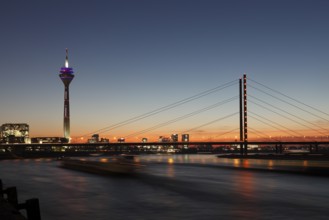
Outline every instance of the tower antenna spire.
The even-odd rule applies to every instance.
[[[69,67],[68,56],[68,48],[66,48],[66,53],[65,66],[67,69]]]

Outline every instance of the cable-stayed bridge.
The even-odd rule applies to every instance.
[[[185,129],[175,133],[185,134],[186,133],[192,133],[200,129],[206,129],[213,125],[218,125],[214,135],[204,139],[204,141],[223,141],[223,136],[231,135],[231,140],[249,141],[241,138],[240,131],[246,128],[248,133],[253,139],[273,141],[279,141],[297,139],[308,141],[314,141],[319,137],[329,140],[329,114],[314,107],[306,104],[283,93],[258,82],[248,78],[248,93],[244,100],[244,95],[239,92],[243,86],[239,85],[239,80],[235,80],[197,94],[151,111],[108,126],[83,135],[85,138],[94,134],[106,134],[120,128],[137,123],[143,124],[147,119],[152,118],[152,126],[138,130],[122,136],[127,139],[143,135],[147,136],[151,132],[170,126],[175,126],[180,123],[188,124]],[[195,106],[200,107],[192,111],[190,106],[185,108],[182,114],[161,122],[161,117],[170,111],[174,111],[191,103]],[[205,105],[201,100],[210,96],[214,100],[220,100],[214,103]],[[207,114],[212,111],[217,113],[218,117],[208,119]],[[195,118],[199,116],[205,117],[200,125]],[[229,122],[229,129],[225,129],[225,122]],[[244,105],[248,105],[248,109],[243,109]],[[224,94],[229,97],[220,98]],[[153,117],[160,115],[157,119]]]
[[[17,145],[6,144],[7,149],[11,148],[34,151],[44,149],[48,151],[69,150],[81,151],[85,150],[100,151],[107,149],[111,151],[129,151],[138,146],[160,146],[179,148],[188,148],[202,146],[210,146],[214,148],[232,146],[242,154],[246,154],[252,145],[256,145],[260,148],[268,147],[278,153],[282,153],[285,146],[301,146],[311,152],[316,152],[329,146],[329,113],[298,100],[244,75],[241,79],[231,81],[213,88],[139,115],[88,133],[82,136],[87,138],[93,134],[105,134],[126,126],[131,126],[135,123],[142,123],[149,119],[153,120],[152,125],[123,136],[126,139],[148,134],[162,128],[182,123],[189,125],[178,134],[191,134],[200,130],[206,130],[213,125],[218,129],[212,136],[194,141],[191,135],[191,140],[180,141],[174,140],[163,142],[151,142],[133,141],[122,143],[113,142],[107,143],[103,142],[93,143],[55,143],[44,144],[35,143],[26,145],[22,144]],[[165,120],[154,120],[154,116],[163,115],[170,111],[176,111],[181,114]],[[219,101],[211,104],[202,102],[202,99],[217,100],[221,97]],[[199,116],[204,117],[201,124],[197,124],[195,118]],[[218,112],[216,118],[209,118],[209,112]],[[182,106],[188,106],[182,111]]]

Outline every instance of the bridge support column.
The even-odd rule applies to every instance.
[[[240,119],[240,142],[243,142],[243,99],[242,84],[242,80],[240,77],[239,82],[239,103]],[[242,143],[240,143],[240,154],[243,155],[244,153],[244,144]]]
[[[243,128],[244,144],[245,148],[244,152],[246,156],[248,153],[248,146],[247,141],[248,143],[248,131],[247,114],[247,78],[245,73],[243,76]]]

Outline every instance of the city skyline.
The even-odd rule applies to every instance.
[[[329,31],[326,27],[329,20],[328,9],[329,3],[325,1],[267,1],[198,1],[96,1],[92,3],[73,1],[40,2],[36,1],[25,2],[15,1],[0,3],[1,23],[5,31],[0,38],[2,46],[0,53],[0,72],[3,79],[0,83],[1,117],[0,124],[11,123],[27,123],[30,127],[30,136],[63,136],[63,89],[57,75],[63,63],[63,53],[67,47],[70,51],[70,64],[74,69],[77,77],[71,86],[71,137],[77,141],[86,134],[85,140],[95,133],[110,139],[129,136],[128,141],[140,140],[144,137],[155,140],[160,136],[169,136],[175,133],[189,133],[191,139],[206,140],[219,138],[238,139],[239,118],[238,111],[238,80],[246,72],[251,87],[247,88],[251,99],[248,105],[252,113],[247,125],[269,137],[291,136],[256,120],[257,113],[296,131],[295,136],[327,136],[329,131],[328,115],[321,113],[322,120],[304,112],[299,112],[257,90],[259,83],[296,99],[325,113],[329,113],[329,105],[327,101],[329,74]],[[230,82],[229,87],[177,107],[129,124],[103,132],[98,130],[112,126]],[[258,107],[256,98],[269,102],[325,129],[320,133],[302,126]],[[191,117],[154,129],[150,128],[163,124],[229,99],[227,103]],[[216,123],[216,120],[229,115],[233,115]],[[250,136],[257,137],[256,132]]]

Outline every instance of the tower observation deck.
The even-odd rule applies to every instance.
[[[68,58],[68,49],[66,49],[66,53],[65,66],[61,68],[59,76],[64,84],[64,128],[63,126],[64,132],[64,138],[66,138],[70,143],[70,116],[69,97],[69,86],[73,78],[74,78],[73,69],[69,67]]]

